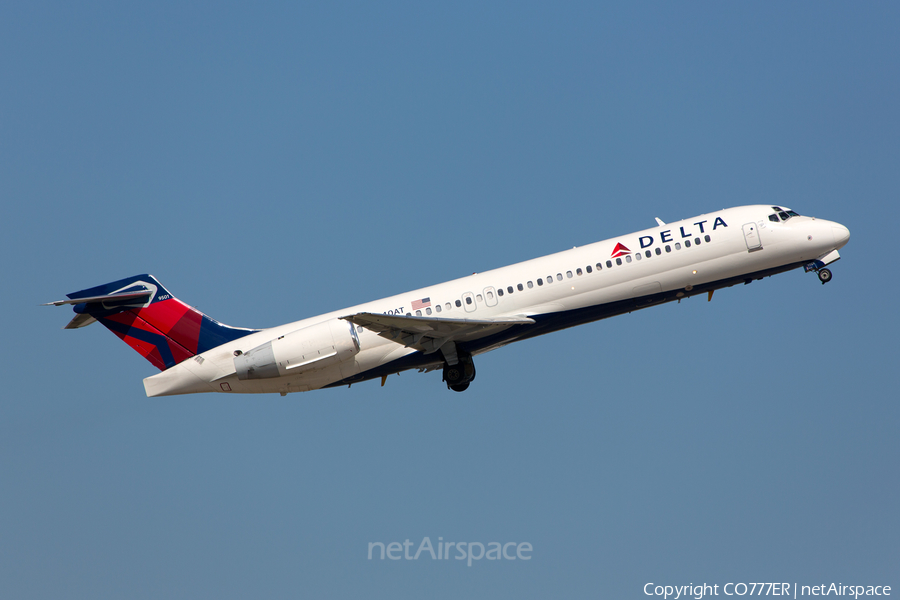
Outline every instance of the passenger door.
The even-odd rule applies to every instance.
[[[743,231],[747,247],[749,252],[752,252],[763,249],[759,235],[758,228],[756,223],[748,223],[743,225]]]

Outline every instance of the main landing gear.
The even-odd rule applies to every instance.
[[[456,365],[450,365],[445,363],[443,373],[443,379],[447,384],[448,388],[457,392],[463,392],[468,388],[470,383],[475,377],[476,372],[471,356],[466,356],[460,355]]]
[[[823,268],[818,270],[818,277],[822,284],[828,283],[832,278],[832,273],[828,268]]]

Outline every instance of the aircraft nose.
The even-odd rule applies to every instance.
[[[849,241],[850,233],[848,228],[842,225],[836,223],[832,225],[832,230],[836,247],[839,248],[845,245]]]

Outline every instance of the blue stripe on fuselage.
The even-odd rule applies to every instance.
[[[799,268],[809,261],[795,263],[696,286],[690,291],[680,289],[577,309],[539,315],[529,315],[535,320],[534,324],[513,326],[504,331],[475,340],[458,344],[458,351],[473,354],[488,348],[535,337],[568,328],[677,300],[744,283]],[[420,352],[415,352],[393,361],[326,386],[333,387],[355,383],[388,375],[411,369],[424,367],[436,363],[435,355],[426,355]]]

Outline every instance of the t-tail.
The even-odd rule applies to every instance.
[[[56,306],[71,304],[76,315],[64,328],[71,329],[83,327],[98,321],[161,370],[167,369],[187,359],[223,344],[255,332],[256,330],[230,327],[214,320],[174,297],[150,274],[141,274],[66,295],[70,299],[47,303]]]

